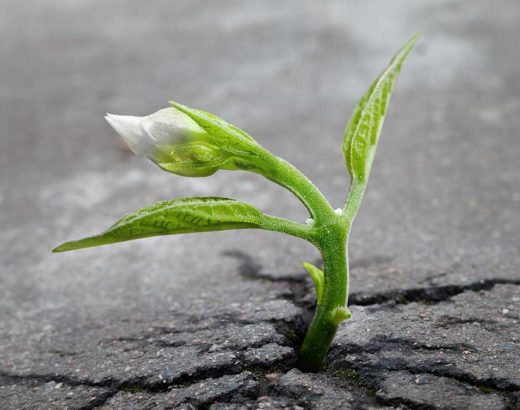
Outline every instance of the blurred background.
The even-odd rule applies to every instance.
[[[257,176],[236,172],[220,172],[206,179],[184,178],[162,172],[151,163],[130,154],[103,118],[105,113],[144,115],[166,106],[171,99],[215,113],[250,133],[265,147],[300,167],[338,208],[343,204],[349,184],[341,153],[342,132],[356,102],[399,47],[417,30],[424,36],[406,62],[389,111],[365,199],[351,236],[352,290],[360,292],[518,276],[520,261],[520,115],[520,4],[517,0],[426,1],[230,1],[45,0],[16,2],[0,1],[0,265],[0,325],[11,337],[58,323],[63,315],[105,317],[127,309],[144,312],[171,305],[195,294],[202,297],[236,279],[236,261],[222,254],[230,250],[243,250],[274,275],[301,274],[300,262],[320,256],[306,243],[272,233],[245,231],[155,238],[65,254],[49,253],[60,242],[100,232],[122,214],[158,200],[201,195],[227,196],[250,202],[266,212],[303,221],[308,217],[292,195]]]

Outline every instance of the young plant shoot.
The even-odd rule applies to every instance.
[[[315,372],[320,369],[340,323],[352,316],[348,308],[348,268],[347,245],[350,230],[364,193],[379,137],[391,95],[403,62],[420,36],[416,34],[398,51],[389,64],[358,103],[346,127],[343,139],[343,151],[346,167],[350,175],[350,188],[344,208],[334,210],[315,185],[291,164],[268,151],[246,133],[212,114],[172,102],[170,107],[144,117],[125,116],[107,114],[106,119],[134,152],[151,160],[164,170],[183,176],[194,177],[206,177],[220,170],[243,170],[256,173],[289,190],[305,205],[311,218],[303,224],[269,215],[246,203],[219,197],[193,197],[160,202],[129,213],[101,234],[65,243],[55,248],[53,252],[61,252],[154,236],[237,229],[260,229],[284,233],[309,241],[320,251],[323,261],[323,270],[305,261],[303,265],[310,275],[315,286],[317,301],[316,311],[299,352],[299,368]]]

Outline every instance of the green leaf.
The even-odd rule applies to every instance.
[[[212,137],[217,145],[229,152],[239,155],[246,155],[253,156],[257,155],[258,151],[261,147],[253,138],[243,131],[215,115],[204,111],[188,107],[174,101],[170,101],[171,105],[188,116],[193,120]]]
[[[202,142],[191,142],[167,146],[158,146],[154,160],[162,169],[179,175],[191,177],[203,177],[211,175],[220,169],[228,168],[225,163],[231,162],[229,155],[224,151],[210,144]]]
[[[243,170],[252,172],[256,172],[260,169],[254,162],[250,162],[242,158],[234,156],[214,145],[202,142],[192,142],[190,143],[179,144],[168,146],[158,146],[156,157],[154,160],[159,167],[169,172],[184,176],[193,177],[203,177],[211,175],[220,170]]]
[[[104,232],[98,235],[65,243],[55,248],[52,252],[60,252],[143,238],[161,235],[183,234],[187,233],[252,228],[259,228],[264,214],[248,204],[225,198],[211,197],[199,197],[173,200],[160,202],[127,214]]]
[[[334,309],[331,313],[330,318],[331,323],[336,326],[338,326],[342,321],[350,319],[352,316],[352,314],[350,310],[347,306],[342,306],[344,307],[338,307]]]
[[[353,180],[365,182],[369,174],[378,140],[393,89],[404,61],[421,35],[416,34],[396,53],[387,67],[375,81],[358,103],[346,127],[343,142],[343,152],[347,168]]]
[[[303,262],[303,266],[307,271],[311,277],[314,284],[316,290],[317,300],[318,304],[320,304],[322,297],[323,290],[324,284],[324,275],[323,271],[318,268],[314,265],[308,262]]]

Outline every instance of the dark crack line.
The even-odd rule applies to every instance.
[[[386,292],[378,292],[369,294],[362,292],[354,292],[349,295],[349,305],[367,306],[385,304],[392,302],[396,304],[407,304],[415,302],[430,304],[437,303],[448,300],[454,296],[469,291],[488,291],[492,289],[497,285],[503,284],[520,285],[520,280],[495,278],[490,278],[463,285],[445,285],[421,287],[406,289],[397,289]],[[240,262],[238,269],[240,275],[247,278],[264,280],[274,282],[292,282],[293,288],[298,285],[307,292],[311,290],[309,284],[309,280],[308,275],[304,274],[286,275],[275,275],[268,273],[263,273],[261,264],[255,261],[253,257],[243,251],[235,250],[229,250],[222,253],[224,256],[228,256],[236,259]],[[349,265],[351,269],[358,267],[357,265],[365,267],[370,261],[361,260],[357,263],[353,262]],[[375,259],[374,264],[385,263],[391,261],[391,258],[383,257]],[[316,260],[315,264],[320,266],[321,260]],[[292,300],[297,304],[299,300]],[[446,274],[441,273],[438,277]]]
[[[21,375],[9,373],[10,372],[0,371],[0,385],[17,385],[22,384],[37,385],[41,385],[52,382],[62,383],[63,384],[70,387],[85,387],[96,388],[105,390],[95,394],[95,399],[90,402],[87,405],[77,408],[81,410],[88,410],[102,406],[119,391],[111,382],[93,382],[81,379],[77,379],[62,375],[54,374],[31,374]]]
[[[98,396],[96,396],[96,399],[90,402],[88,405],[84,406],[78,408],[78,410],[92,410],[92,409],[100,407],[104,405],[113,397],[118,393],[118,390],[114,389],[110,390],[109,390],[105,393]]]
[[[421,403],[408,399],[402,397],[390,398],[383,398],[378,396],[375,401],[382,406],[390,406],[394,408],[400,409],[404,406],[404,408],[412,410],[439,410],[439,407],[434,406],[423,403]]]
[[[51,382],[63,383],[65,385],[72,387],[82,386],[100,388],[112,388],[114,384],[110,381],[94,382],[84,379],[78,379],[63,375],[55,374],[26,374],[22,375],[10,373],[5,371],[0,371],[0,385],[15,385],[21,382],[30,383],[43,384]]]
[[[342,357],[345,354],[356,354],[363,353],[372,354],[380,352],[384,350],[394,350],[404,348],[414,351],[446,351],[461,352],[465,351],[476,352],[477,350],[474,346],[463,343],[436,345],[418,342],[412,339],[393,337],[389,337],[385,335],[380,335],[373,337],[367,345],[350,344],[347,346],[343,346],[340,348],[336,348],[333,346],[329,354],[329,361]]]
[[[245,326],[257,326],[265,324],[271,325],[280,336],[285,340],[282,341],[278,340],[274,342],[279,345],[294,348],[299,347],[292,336],[290,336],[298,325],[293,322],[282,319],[272,319],[256,321],[241,319],[232,315],[224,315],[219,317],[218,321],[209,326],[193,328],[190,332],[213,330],[217,331],[230,325]],[[159,347],[178,347],[187,345],[186,340],[172,340],[174,341],[163,340],[158,336],[154,334],[150,334],[138,339],[129,338],[107,339],[103,343],[119,341],[158,346]],[[222,351],[244,351],[250,348],[257,348],[274,341],[261,340],[241,347],[231,346],[223,348]],[[211,346],[216,343],[203,343],[195,345],[201,346],[200,353],[206,353]],[[178,332],[169,334],[166,328],[158,328],[160,336],[168,336],[178,334]],[[297,318],[295,322],[300,322]]]
[[[272,282],[284,282],[289,288],[291,292],[278,297],[289,301],[302,310],[302,314],[293,322],[289,322],[282,320],[273,320],[269,321],[275,328],[280,333],[285,337],[290,347],[299,348],[304,339],[307,328],[313,317],[316,301],[309,302],[307,297],[311,291],[310,277],[306,273],[295,275],[285,275],[281,276],[262,272],[262,267],[251,255],[239,250],[227,250],[222,253],[222,255],[234,258],[239,261],[238,273],[243,277],[255,280],[264,280]]]
[[[293,359],[283,358],[267,363],[263,363],[259,361],[253,363],[248,361],[246,357],[249,349],[246,349],[237,353],[237,360],[236,364],[219,366],[213,369],[206,368],[195,371],[188,375],[181,375],[176,379],[163,384],[159,383],[150,385],[149,388],[150,392],[168,390],[172,387],[186,387],[208,379],[217,379],[226,376],[239,374],[248,371],[255,374],[275,371],[286,372],[293,368],[296,362],[295,357]],[[166,388],[162,387],[166,384]]]
[[[493,378],[480,379],[470,374],[452,367],[437,363],[432,363],[421,365],[411,365],[403,359],[392,359],[384,358],[374,362],[359,357],[354,361],[339,358],[347,354],[372,354],[387,348],[379,343],[374,346],[365,346],[355,345],[341,351],[334,352],[337,361],[327,368],[327,372],[332,375],[343,369],[359,372],[360,376],[356,383],[367,389],[380,389],[382,380],[381,371],[394,372],[406,371],[414,375],[426,374],[455,380],[465,385],[481,390],[486,389],[504,398],[507,403],[514,403],[516,393],[520,391],[520,386],[503,379]],[[385,399],[378,396],[378,403],[389,405],[406,405],[413,409],[429,409],[434,408],[425,404],[412,402],[408,399]],[[417,346],[407,343],[408,347],[412,350]],[[439,351],[446,348],[439,347]],[[395,349],[392,345],[389,349]]]
[[[68,376],[56,374],[27,374],[23,375],[8,373],[10,372],[0,371],[0,385],[14,385],[22,383],[30,383],[39,385],[51,382],[56,382],[73,387],[81,386],[88,387],[107,389],[112,396],[119,391],[131,392],[136,391],[148,393],[156,393],[165,392],[175,387],[186,387],[208,379],[216,379],[226,376],[239,374],[246,371],[254,372],[263,371],[271,371],[275,369],[282,371],[287,371],[294,367],[295,361],[282,358],[276,361],[263,364],[261,362],[249,363],[245,356],[250,346],[238,352],[235,364],[216,365],[214,368],[208,366],[197,370],[188,374],[182,374],[169,380],[164,380],[155,382],[150,382],[146,376],[141,376],[131,379],[123,381],[111,378],[96,382],[86,379],[78,379]],[[257,347],[261,347],[270,344],[265,342]],[[233,348],[231,351],[236,352]]]
[[[413,366],[405,364],[402,360],[393,360],[385,359],[384,363],[370,364],[365,363],[359,364],[344,361],[341,366],[334,366],[327,370],[331,375],[335,375],[338,371],[347,366],[347,370],[359,372],[362,376],[355,380],[349,382],[349,385],[354,384],[367,391],[379,390],[382,384],[381,371],[392,372],[398,372],[405,371],[413,375],[419,375],[428,374],[433,376],[446,378],[458,381],[464,385],[473,387],[481,391],[486,388],[489,393],[494,393],[503,398],[508,405],[508,409],[515,409],[514,405],[516,398],[515,394],[519,391],[518,387],[508,382],[503,386],[504,380],[487,379],[481,380],[461,371],[453,371],[447,367],[439,368],[434,368],[427,366]],[[432,410],[437,408],[437,407],[424,403],[414,401],[405,397],[385,398],[380,396],[376,396],[377,403],[381,405],[386,405],[394,407],[404,406],[414,410]],[[340,388],[342,383],[337,383]]]
[[[154,327],[154,332],[150,332],[139,337],[121,337],[110,339],[104,339],[99,342],[100,345],[118,343],[127,343],[141,345],[152,345],[160,347],[179,347],[187,344],[186,340],[174,340],[170,341],[162,339],[160,337],[188,334],[196,332],[213,330],[218,331],[230,325],[243,326],[256,326],[266,324],[273,326],[276,331],[285,338],[285,343],[276,342],[279,344],[290,347],[295,347],[294,340],[287,336],[293,330],[295,326],[293,322],[282,319],[270,319],[257,321],[242,319],[237,315],[229,314],[225,314],[218,316],[214,316],[215,320],[209,325],[205,326],[195,326],[188,329],[183,329],[181,332],[177,329],[173,329],[165,327]],[[255,345],[248,345],[243,348],[259,347],[257,342]],[[223,350],[231,350],[227,348]]]
[[[209,397],[205,400],[201,400],[198,398],[187,398],[184,402],[178,404],[193,406],[189,409],[206,410],[210,410],[212,405],[216,403],[222,404],[225,403],[231,403],[237,394],[242,394],[247,388],[247,386],[238,386],[235,390],[223,392],[215,396]]]
[[[467,373],[460,370],[450,368],[442,365],[438,367],[420,366],[412,366],[408,365],[403,369],[413,374],[425,374],[425,373],[440,377],[452,378],[464,384],[479,388],[477,389],[487,388],[499,394],[514,393],[520,391],[520,387],[504,379],[493,378],[479,379]]]
[[[479,379],[467,373],[446,367],[442,367],[438,368],[422,366],[413,366],[407,365],[403,367],[398,365],[395,370],[396,371],[404,370],[414,375],[423,374],[428,374],[439,377],[449,378],[457,381],[465,385],[474,387],[481,391],[485,388],[503,398],[505,402],[510,404],[515,400],[514,393],[520,391],[518,386],[503,379]],[[512,405],[507,407],[513,409]],[[391,371],[395,369],[388,369]]]
[[[370,294],[358,293],[354,292],[349,297],[349,305],[368,306],[385,304],[391,302],[397,304],[407,304],[415,302],[429,304],[433,304],[449,300],[452,297],[468,291],[488,291],[501,284],[520,285],[520,280],[492,278],[482,280],[464,285],[446,285],[407,289],[400,290],[400,289],[385,292]]]
[[[380,371],[388,371],[393,372],[406,371],[414,375],[425,374],[452,379],[466,385],[471,386],[480,390],[487,389],[504,398],[508,403],[512,403],[516,400],[515,393],[520,392],[520,386],[502,378],[478,378],[468,373],[453,367],[440,363],[427,362],[421,366],[407,363],[405,359],[378,358],[375,363],[365,355],[371,355],[386,350],[392,350],[403,348],[409,351],[426,350],[441,351],[445,350],[458,352],[475,348],[463,344],[443,345],[439,346],[422,344],[405,338],[391,338],[384,336],[372,338],[366,345],[359,345],[353,344],[339,348],[333,348],[329,355],[328,362],[331,363],[326,370],[332,376],[340,370],[356,371],[364,376],[355,381],[367,389],[380,388],[382,379]],[[415,403],[404,401],[394,402],[381,399],[381,403],[390,405],[399,404],[405,405],[415,409],[427,409],[432,408],[420,403]],[[353,360],[346,358],[350,353],[359,357]],[[402,356],[408,357],[405,351]]]
[[[350,366],[350,363],[347,369],[343,369],[339,366],[327,369],[326,373],[331,376],[330,381],[334,383],[339,389],[345,389],[345,385],[350,389],[354,388],[363,391],[367,399],[373,401],[373,403],[385,407],[389,406],[393,408],[417,410],[439,410],[434,406],[417,402],[407,398],[395,397],[397,398],[386,398],[376,395],[376,391],[380,389],[380,378],[378,373],[370,368],[367,373],[367,367]],[[346,370],[353,376],[347,380],[339,375],[339,370]],[[363,375],[356,369],[363,368]]]

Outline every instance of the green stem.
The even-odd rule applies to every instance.
[[[270,180],[292,192],[305,206],[317,224],[325,224],[335,216],[334,211],[328,201],[315,185],[300,171],[290,163],[279,157],[267,153],[262,156],[262,161],[259,162],[259,169],[255,171]]]
[[[319,235],[323,238],[319,245],[323,259],[324,269],[324,286],[321,300],[316,309],[314,317],[308,330],[299,353],[298,362],[299,368],[306,371],[317,371],[321,368],[340,322],[345,319],[346,306],[348,294],[347,230],[345,226],[344,218],[336,217],[335,223],[322,227]]]
[[[261,228],[266,230],[283,233],[291,235],[308,241],[312,243],[314,234],[313,230],[311,226],[297,223],[293,221],[288,220],[271,215],[263,214],[261,222]]]
[[[347,241],[349,230],[364,192],[365,184],[356,180],[352,184],[343,214],[337,215],[327,200],[314,184],[294,166],[280,158],[267,153],[261,156],[256,172],[291,191],[306,207],[315,221],[311,226],[299,224],[275,217],[265,216],[262,225],[263,229],[287,233],[307,240],[317,246],[322,255],[324,265],[323,286],[320,299],[313,319],[307,332],[298,357],[299,367],[303,370],[318,371],[322,366],[339,324],[351,316],[347,307],[348,291],[348,268]]]
[[[354,178],[352,181],[349,192],[344,209],[344,213],[346,218],[352,223],[355,218],[365,191],[366,183],[358,180]]]

